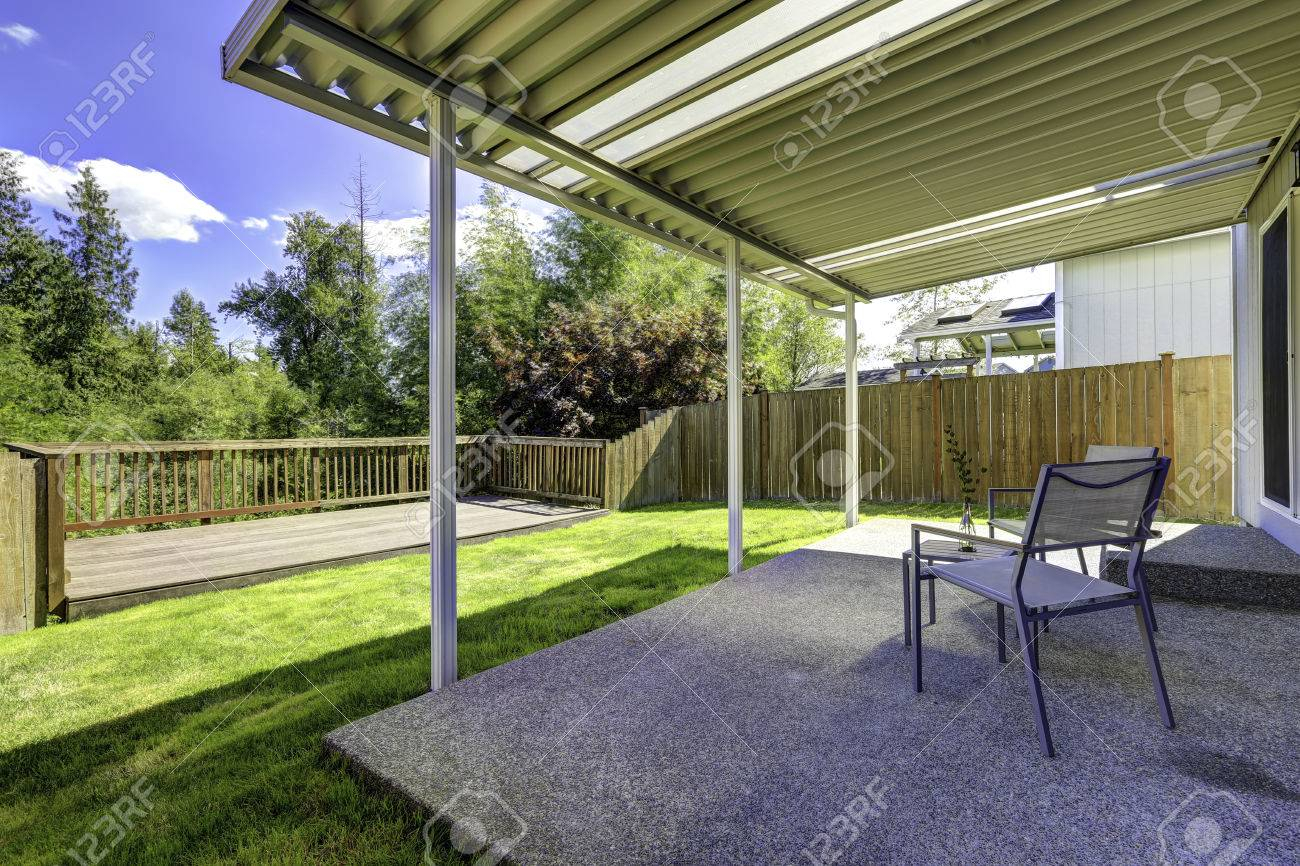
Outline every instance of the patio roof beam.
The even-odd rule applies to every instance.
[[[245,62],[240,71],[243,83],[251,88],[285,102],[311,111],[422,155],[428,154],[428,135],[421,128],[369,109],[338,94],[317,92],[307,83],[286,73]],[[468,172],[570,210],[617,226],[666,248],[672,249],[721,268],[725,258],[711,249],[614,209],[599,201],[568,193],[478,154],[458,152],[459,167]],[[742,264],[741,274],[747,279],[808,298],[819,297],[801,285],[788,284]]]
[[[863,288],[843,278],[825,272],[788,251],[729,222],[724,215],[715,214],[648,181],[631,170],[601,158],[521,114],[444,77],[360,33],[343,26],[308,7],[291,2],[282,15],[283,28],[301,42],[327,52],[341,54],[352,65],[390,80],[396,87],[433,94],[451,101],[479,117],[488,117],[533,150],[616,189],[651,200],[738,241],[815,280],[865,299],[871,295]]]
[[[719,256],[711,250],[643,221],[623,214],[598,202],[556,189],[533,177],[513,170],[482,156],[462,153],[459,157],[463,168],[477,175],[583,215],[613,223],[627,231],[652,242],[721,268],[725,266],[725,256]],[[768,275],[741,265],[740,271],[743,278],[804,296],[811,302],[812,297],[799,287],[785,284]]]
[[[971,366],[978,363],[982,358],[978,356],[960,356],[957,357],[923,358],[914,361],[896,362],[893,367],[900,371],[923,370],[929,370],[937,366]]]

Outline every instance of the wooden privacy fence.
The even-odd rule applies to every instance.
[[[190,521],[210,523],[213,519],[422,499],[429,495],[429,440],[424,437],[177,442],[9,443],[5,464],[25,473],[11,489],[9,474],[1,475],[0,497],[10,496],[10,489],[28,490],[36,508],[32,538],[42,613],[58,610],[65,599],[64,541],[67,534]],[[496,492],[597,504],[604,500],[604,441],[490,435],[457,437],[457,493]],[[8,513],[0,506],[0,521]]]
[[[909,501],[961,500],[961,491],[948,455],[944,431],[950,425],[958,442],[986,472],[977,481],[976,502],[983,502],[988,486],[1033,486],[1042,463],[1082,461],[1089,444],[1156,445],[1174,460],[1165,498],[1168,512],[1193,519],[1228,519],[1232,512],[1233,417],[1230,356],[1177,359],[1167,354],[1157,361],[1036,373],[955,379],[929,378],[860,388],[858,431],[864,500]],[[836,499],[843,494],[845,425],[842,388],[751,396],[744,401],[744,487],[746,498]],[[607,507],[625,508],[662,502],[726,499],[726,422],[723,402],[675,408],[608,446]]]

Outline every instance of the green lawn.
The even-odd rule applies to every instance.
[[[422,855],[422,817],[404,803],[366,789],[321,747],[321,736],[346,722],[425,692],[428,678],[428,557],[412,556],[298,576],[246,589],[161,602],[0,640],[0,863],[91,863],[91,833],[107,863],[417,863]],[[460,549],[460,671],[472,674],[612,622],[610,608],[626,616],[713,582],[726,571],[726,511],[720,504],[664,506],[611,515],[570,528],[500,540]],[[753,565],[822,537],[838,527],[830,509],[815,515],[796,504],[767,502],[746,504],[747,565]],[[956,519],[955,506],[866,507],[863,514]],[[115,846],[116,825],[131,825]]]

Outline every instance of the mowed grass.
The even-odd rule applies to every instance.
[[[100,617],[0,639],[0,863],[92,863],[90,833],[105,863],[418,863],[424,852],[419,811],[362,783],[322,749],[322,735],[347,722],[426,692],[429,672],[428,556],[412,556],[297,576],[255,587],[150,604]],[[460,548],[459,669],[467,676],[612,622],[720,579],[726,567],[726,510],[719,504],[683,504],[608,515],[573,527]],[[792,503],[759,502],[746,505],[747,566],[761,562],[830,534],[840,527],[830,505],[815,513]],[[955,520],[956,506],[865,507],[864,514]],[[117,839],[113,807],[131,828]]]

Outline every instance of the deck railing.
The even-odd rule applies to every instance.
[[[429,451],[426,437],[166,442],[5,443],[31,465],[35,559],[41,602],[34,623],[43,624],[47,612],[59,613],[65,597],[64,541],[72,533],[245,516],[422,499],[429,495]],[[457,494],[492,492],[603,505],[606,473],[604,440],[504,436],[457,436]]]
[[[212,519],[281,511],[297,511],[426,498],[429,490],[428,439],[421,437],[392,438],[176,442],[12,443],[7,448],[48,462],[55,491],[61,493],[65,533],[194,520],[208,524]],[[604,494],[604,441],[524,437],[458,436],[458,494],[491,491],[600,504]]]

